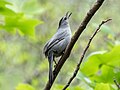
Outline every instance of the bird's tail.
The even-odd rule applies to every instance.
[[[53,78],[52,67],[53,69],[53,53],[51,52],[48,56],[49,68],[49,80],[50,86],[52,84]]]

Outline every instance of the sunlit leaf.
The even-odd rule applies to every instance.
[[[95,52],[90,55],[88,59],[84,64],[81,69],[81,71],[88,75],[89,76],[91,76],[95,74],[95,72],[96,74],[99,69],[100,63],[101,65],[101,61],[100,57],[101,57],[103,53],[106,53],[102,51],[101,52],[99,51],[100,52]]]
[[[95,88],[94,90],[111,90],[109,84],[107,83],[98,83]]]
[[[77,86],[71,86],[70,88],[69,86],[67,90],[86,90],[82,88],[83,87]]]
[[[80,71],[77,76],[78,79],[84,82],[91,87],[95,87],[95,83],[93,82],[86,76]]]
[[[16,88],[16,90],[35,90],[33,87],[27,84],[19,84]]]
[[[114,74],[114,69],[113,68],[109,66],[103,65],[100,70],[99,70],[97,74],[95,74],[92,78],[91,76],[91,80],[99,82],[108,83],[113,83],[115,72]]]
[[[79,86],[71,86],[66,89],[67,90],[86,90],[84,89]],[[51,90],[62,90],[65,85],[60,85],[59,84],[55,85],[55,87]]]
[[[53,90],[61,90],[64,86],[65,85],[61,85],[57,84],[57,86],[56,84]]]
[[[88,59],[83,65],[81,68],[81,70],[84,74],[88,76],[94,81],[94,80],[98,82],[109,82],[109,83],[113,82],[113,79],[116,73],[115,70],[118,69],[117,73],[118,71],[119,73],[120,67],[119,69],[120,63],[119,64],[120,60],[120,51],[119,53],[120,49],[120,46],[115,46],[112,50],[107,52],[101,53],[100,52],[98,53],[91,54],[88,58]]]
[[[8,5],[12,5],[12,4],[3,0],[1,0],[0,3],[0,14],[3,15],[7,16],[14,15],[15,15],[15,12],[5,6],[5,5],[10,4]]]
[[[4,0],[0,0],[0,6],[5,6],[7,4],[11,5],[12,4]]]
[[[120,70],[117,69],[114,76],[114,78],[120,85]]]
[[[18,15],[11,17],[13,16],[9,17],[5,17],[5,23],[4,27],[7,31],[11,32],[15,30],[20,30],[21,33],[25,35],[32,36],[36,35],[35,34],[35,31],[34,30],[36,25],[41,24],[39,23],[43,23],[35,19],[29,19],[23,16],[25,15],[21,14],[16,14]]]

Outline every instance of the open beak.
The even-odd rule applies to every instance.
[[[69,20],[69,16],[70,17],[72,13],[68,11],[66,14],[66,16]]]

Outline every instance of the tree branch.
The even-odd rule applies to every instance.
[[[115,83],[118,89],[119,90],[120,90],[120,84],[116,81],[118,80],[114,79],[114,83]]]
[[[81,34],[84,30],[86,27],[88,23],[96,12],[100,7],[104,1],[105,0],[97,0],[91,9],[89,10],[84,19],[80,25],[78,29],[75,33],[71,39],[71,41],[67,47],[64,54],[60,59],[56,67],[53,72],[54,77],[53,75],[53,81],[51,85],[50,84],[48,81],[45,87],[44,90],[50,90],[50,88],[51,88],[53,83],[54,83],[55,80],[63,65],[69,56],[73,47]]]
[[[64,86],[63,90],[67,90],[66,89],[71,83],[76,76],[80,68],[80,66],[87,51],[89,47],[91,42],[97,33],[99,31],[100,31],[101,26],[105,23],[111,20],[112,19],[108,19],[106,20],[101,22],[101,23],[95,31],[89,40],[88,44],[87,45],[82,54],[78,64],[77,65],[75,70],[72,76],[69,80],[65,87]]]

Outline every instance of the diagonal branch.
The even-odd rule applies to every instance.
[[[78,64],[77,65],[75,70],[72,76],[69,80],[65,87],[62,89],[64,90],[68,89],[67,88],[71,83],[76,76],[80,68],[80,66],[87,51],[89,47],[91,42],[97,33],[99,31],[100,31],[101,26],[105,23],[111,20],[112,19],[108,19],[106,20],[101,22],[101,23],[95,31],[89,40],[88,44],[87,45],[82,54]]]
[[[54,83],[55,80],[63,65],[69,56],[73,47],[81,34],[84,30],[91,19],[96,12],[100,7],[104,1],[105,0],[97,0],[90,10],[88,11],[84,19],[80,25],[78,29],[75,33],[71,39],[71,41],[67,47],[64,54],[60,59],[56,67],[53,72],[54,77],[53,75],[53,81],[51,85],[50,84],[48,81],[44,89],[45,90],[50,90],[50,88],[51,88],[53,83]]]
[[[118,89],[119,90],[120,90],[120,84],[116,81],[118,80],[114,79],[114,83],[115,83]]]

